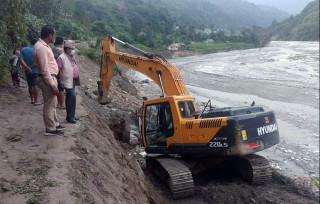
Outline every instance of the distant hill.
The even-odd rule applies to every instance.
[[[290,14],[294,15],[299,14],[302,10],[308,3],[312,1],[313,0],[247,0],[245,1],[251,2],[258,5],[263,5],[272,6],[277,8]]]
[[[274,19],[279,21],[283,20],[290,15],[274,7],[259,6],[240,0],[153,0],[69,0],[65,0],[68,9],[72,11],[77,20],[81,22],[86,21],[102,20],[108,22],[116,20],[121,24],[125,24],[125,26],[135,25],[136,21],[148,24],[156,24],[164,19],[152,17],[162,17],[170,20],[171,24],[192,25],[196,27],[213,25],[218,28],[230,29],[231,28],[235,30],[245,27],[251,27],[254,25],[265,27],[270,25]]]
[[[261,32],[261,27],[265,27],[270,26],[274,19],[280,21],[289,16],[288,14],[275,8],[267,6],[260,6],[241,0],[133,0],[53,0],[49,1],[37,0],[30,0],[31,4],[30,13],[35,16],[30,16],[29,20],[29,24],[41,25],[42,21],[54,25],[59,35],[74,39],[87,39],[93,37],[100,40],[107,34],[111,34],[125,41],[142,43],[149,47],[163,47],[174,42],[180,42],[188,44],[192,42],[202,42],[208,39],[223,42],[244,42],[256,44],[257,38],[256,39],[257,32]],[[252,30],[254,26],[259,29]]]
[[[279,23],[273,22],[269,29],[273,36],[273,40],[291,40],[306,41],[319,40],[319,0],[314,0],[316,1],[311,2],[303,9],[301,13],[295,16],[292,16],[284,21]]]
[[[270,25],[274,19],[281,21],[290,15],[274,7],[260,6],[255,5],[241,0],[196,0],[198,1],[190,0],[159,0],[157,4],[168,10],[171,14],[176,17],[177,23],[191,25],[208,25],[212,24],[220,28],[229,28],[238,29],[244,27],[250,27],[254,25],[265,27]]]

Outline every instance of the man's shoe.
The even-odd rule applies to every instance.
[[[63,135],[64,133],[64,132],[60,130],[56,130],[52,131],[46,130],[44,134],[46,136],[50,136]]]
[[[75,124],[76,122],[77,121],[73,118],[70,118],[66,120],[70,123],[71,123]]]
[[[56,127],[56,130],[65,130],[65,127],[61,125],[60,125]]]
[[[73,118],[74,120],[78,121],[80,119],[77,117],[75,117]],[[66,118],[67,122],[69,119],[73,119],[71,118],[67,117]]]

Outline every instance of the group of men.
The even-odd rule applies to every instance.
[[[44,103],[43,110],[43,118],[46,129],[44,135],[47,136],[52,136],[64,134],[64,127],[59,123],[56,110],[57,107],[62,109],[66,108],[67,115],[66,120],[70,123],[75,123],[79,119],[75,117],[76,101],[75,85],[79,85],[79,70],[74,56],[75,52],[75,42],[70,40],[64,41],[62,37],[56,37],[56,32],[53,26],[47,25],[41,28],[41,36],[39,40],[31,40],[31,45],[22,49],[20,56],[20,62],[26,73],[27,82],[29,87],[29,92],[32,104],[36,105],[40,105],[38,98],[38,87],[41,89]],[[65,102],[65,108],[64,105],[64,89],[66,93]],[[49,43],[54,43],[54,48],[50,47]]]

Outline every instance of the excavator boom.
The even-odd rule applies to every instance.
[[[169,96],[178,95],[189,95],[188,91],[182,78],[179,70],[169,62],[164,59],[160,56],[154,55],[143,51],[127,43],[125,43],[117,39],[110,36],[107,36],[104,41],[101,67],[100,76],[101,80],[99,88],[100,96],[101,96],[99,101],[102,105],[108,102],[107,96],[110,86],[113,69],[115,62],[119,63],[128,67],[145,75],[150,78],[161,88],[163,95]],[[115,46],[115,40],[127,47],[143,55],[144,56],[138,56],[125,53],[117,52]]]

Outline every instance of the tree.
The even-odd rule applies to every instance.
[[[63,9],[62,8],[62,0],[52,0],[48,1],[40,0],[30,0],[30,12],[36,16],[40,18],[43,18],[47,24],[54,24],[55,21],[60,17],[65,15],[65,13]]]
[[[259,46],[259,48],[266,46],[270,41],[271,39],[271,34],[265,29],[261,27],[255,26],[253,26],[253,30],[254,38],[256,42]]]
[[[257,39],[259,43],[259,46],[260,48],[265,46],[269,43],[271,38],[271,34],[267,31],[265,30],[263,30],[257,33]]]
[[[93,33],[94,34],[99,37],[103,37],[107,35],[107,34],[111,34],[113,31],[113,29],[109,27],[105,21],[94,21],[92,24],[91,30]]]
[[[24,0],[2,0],[0,11],[0,81],[3,81],[5,79],[8,62],[9,57],[14,47],[15,48],[20,47],[26,43],[27,39],[27,28],[25,20],[25,14],[28,13],[27,5],[28,1]]]

